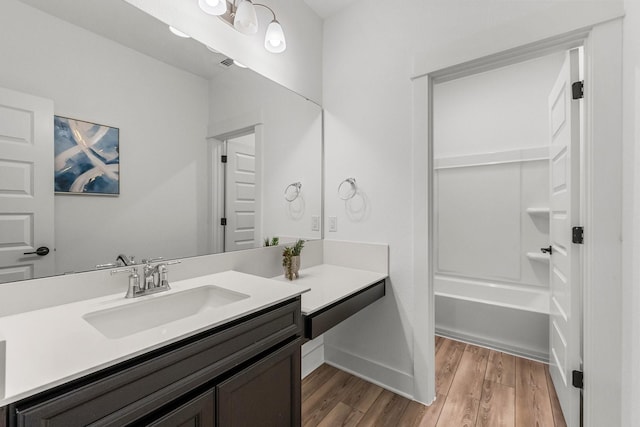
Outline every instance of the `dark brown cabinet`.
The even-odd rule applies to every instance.
[[[45,426],[49,427],[150,425],[155,426],[234,426],[266,425],[283,426],[300,424],[300,350],[302,331],[302,319],[300,309],[300,296],[237,320],[151,352],[144,355],[0,409],[0,414],[6,413],[4,420],[9,427]],[[262,411],[262,402],[268,402],[268,411],[251,415],[252,411]],[[260,420],[256,425],[249,422],[252,416]],[[240,417],[240,408],[249,414]],[[264,419],[275,420],[272,424],[264,423]]]
[[[300,340],[293,342],[223,382],[216,387],[219,426],[237,427],[246,426],[277,427],[292,427],[301,425],[300,352]]]
[[[375,283],[324,308],[310,314],[304,315],[304,336],[308,339],[314,339],[377,300],[385,296],[385,286],[386,280],[383,279]]]
[[[214,390],[210,390],[180,406],[161,418],[148,424],[149,427],[216,427]]]

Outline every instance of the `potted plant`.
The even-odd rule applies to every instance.
[[[285,276],[287,279],[292,280],[299,277],[300,261],[300,255],[302,250],[304,246],[304,240],[299,238],[293,246],[283,248],[283,264]]]

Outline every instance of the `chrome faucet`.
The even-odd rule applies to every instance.
[[[159,292],[170,290],[167,265],[176,264],[182,262],[178,260],[152,265],[152,262],[160,260],[161,258],[141,261],[144,263],[142,281],[136,267],[129,267],[120,269],[112,270],[111,274],[123,272],[130,272],[128,288],[125,298],[134,298]]]
[[[141,263],[144,263],[143,272],[143,281],[141,285],[142,289],[148,291],[159,288],[161,287],[160,276],[160,266],[163,266],[166,271],[166,265],[162,264],[157,264],[153,265],[150,263],[157,261],[162,260],[162,258],[156,258],[154,259],[143,259]],[[168,280],[166,284],[166,289],[158,289],[161,290],[169,290]]]

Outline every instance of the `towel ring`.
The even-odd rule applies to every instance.
[[[357,193],[357,186],[355,178],[348,178],[341,182],[338,188],[338,195],[341,200],[348,200],[353,198]]]
[[[285,200],[288,202],[293,202],[299,197],[302,185],[301,182],[296,182],[291,184],[290,184],[286,187],[284,192]]]

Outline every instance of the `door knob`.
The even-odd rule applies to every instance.
[[[36,249],[35,251],[31,252],[25,252],[24,255],[31,255],[35,254],[39,256],[44,256],[48,254],[50,250],[49,249],[49,248],[43,246]]]
[[[553,250],[552,246],[547,247],[549,248],[541,248],[541,252],[544,253],[548,253],[550,256],[553,252]]]

